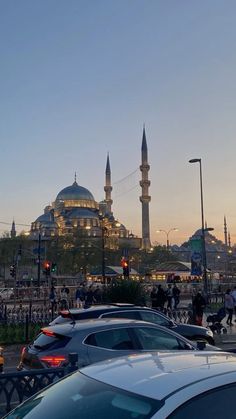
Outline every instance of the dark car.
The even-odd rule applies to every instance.
[[[70,322],[76,322],[80,320],[100,318],[124,318],[147,321],[158,325],[166,327],[185,337],[190,340],[202,340],[212,345],[215,344],[212,331],[208,328],[194,325],[177,323],[162,313],[147,307],[137,306],[130,304],[114,304],[112,305],[108,305],[92,306],[88,308],[80,309],[74,309],[61,311],[60,315],[49,324],[52,325]]]
[[[28,369],[57,367],[68,365],[69,353],[78,353],[78,367],[85,366],[100,361],[120,356],[126,356],[134,353],[159,351],[194,350],[200,349],[196,343],[192,343],[188,340],[174,332],[158,325],[155,325],[148,322],[126,319],[92,319],[76,322],[73,324],[67,323],[48,327],[43,329],[33,342],[24,349],[18,369]],[[212,350],[212,346],[206,345],[204,350]],[[220,349],[214,347],[215,351]]]

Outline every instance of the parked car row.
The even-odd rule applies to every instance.
[[[132,355],[106,361],[86,367],[80,371],[68,376],[29,399],[7,415],[7,419],[23,418],[28,419],[37,419],[50,416],[51,419],[77,418],[84,419],[100,418],[105,419],[190,419],[209,418],[220,419],[224,418],[235,419],[235,412],[234,397],[236,389],[236,355],[220,352],[202,352],[196,351],[180,352]]]
[[[61,311],[60,315],[50,323],[51,326],[68,322],[76,322],[82,320],[100,318],[127,318],[135,320],[141,320],[150,322],[167,328],[172,330],[188,339],[196,341],[198,340],[202,340],[212,345],[215,345],[213,333],[209,328],[188,324],[183,324],[175,322],[161,312],[147,307],[137,306],[130,304],[114,304],[112,305],[103,305],[95,306],[85,309],[73,309]]]
[[[95,417],[120,419],[143,418],[195,418],[187,408],[185,416],[185,405],[193,396],[194,402],[202,391],[203,397],[198,404],[204,403],[207,381],[217,390],[224,380],[230,381],[229,371],[232,366],[236,380],[236,356],[222,352],[221,349],[209,344],[214,344],[213,334],[208,328],[184,324],[179,324],[171,320],[164,314],[146,307],[141,307],[128,304],[115,304],[90,307],[86,309],[65,310],[47,327],[43,328],[33,342],[23,349],[18,370],[44,369],[68,366],[70,353],[78,353],[78,365],[81,371],[73,374],[27,401],[10,414],[8,418],[26,417],[37,418],[42,416],[45,409],[49,409],[51,418],[61,418],[68,414],[70,418],[91,418]],[[220,376],[220,380],[212,384],[212,378]],[[199,389],[195,386],[199,382]]]

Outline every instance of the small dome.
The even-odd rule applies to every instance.
[[[65,188],[60,191],[56,198],[56,201],[78,200],[85,200],[94,201],[94,198],[90,191],[83,187],[77,184],[76,180],[72,185]]]
[[[45,223],[49,223],[54,222],[50,213],[45,213],[43,214],[36,219],[35,222]]]

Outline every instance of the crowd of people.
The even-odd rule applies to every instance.
[[[101,304],[103,300],[103,288],[99,285],[94,284],[90,285],[84,284],[79,285],[72,296],[68,287],[64,283],[61,289],[56,289],[54,285],[51,286],[49,297],[50,302],[54,310],[57,308],[64,309],[69,308],[71,300],[75,301],[76,308],[88,307],[94,304]],[[161,310],[162,311],[166,309],[174,310],[178,308],[180,301],[181,292],[177,284],[167,284],[166,289],[161,285],[153,286],[150,295],[151,305],[153,309]],[[192,301],[193,317],[194,323],[201,326],[202,324],[203,314],[207,304],[206,300],[199,289]],[[233,323],[233,313],[235,312],[236,317],[236,286],[233,290],[227,289],[224,300],[224,309],[228,316],[226,322],[231,327]]]
[[[51,286],[49,295],[49,299],[52,306],[55,310],[59,306],[60,309],[64,309],[69,308],[70,304],[70,300],[74,300],[75,298],[77,308],[80,308],[92,305],[93,304],[100,304],[102,301],[102,296],[103,292],[101,287],[98,285],[92,285],[88,286],[84,284],[79,285],[75,292],[75,296],[71,295],[69,288],[63,283],[62,289],[58,289],[53,285]]]
[[[172,284],[168,284],[167,289],[163,289],[162,285],[158,285],[158,287],[154,286],[152,289],[150,296],[151,300],[152,308],[157,309],[164,310],[164,308],[171,309],[177,309],[180,301],[180,294],[181,292],[177,285],[172,286]]]

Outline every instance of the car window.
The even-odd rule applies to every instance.
[[[66,346],[70,339],[69,337],[61,335],[48,335],[44,333],[40,333],[36,338],[33,343],[32,346],[36,349],[40,350],[53,349],[61,348]]]
[[[153,328],[145,327],[135,327],[134,330],[137,337],[143,350],[174,350],[187,349],[185,342],[180,340],[174,336],[170,333]]]
[[[139,312],[135,311],[117,311],[110,313],[106,313],[100,316],[102,318],[124,318],[131,319],[140,320],[140,317]]]
[[[134,344],[129,334],[128,329],[123,328],[121,329],[114,329],[106,331],[90,334],[85,341],[86,344],[103,348],[117,350],[127,350],[134,349]]]
[[[160,314],[153,312],[155,311],[141,310],[140,313],[142,320],[156,324],[167,327],[169,326],[169,322],[166,318],[162,317]]]
[[[156,412],[165,404],[160,400],[156,400],[121,389],[108,384],[103,383],[80,373],[76,373],[68,376],[59,382],[49,387],[32,398],[29,399],[18,407],[9,415],[8,419],[13,419],[27,417],[32,417],[35,419],[40,419],[51,416],[58,419],[63,419],[66,417],[72,419],[89,419],[93,418],[102,419],[151,419]]]
[[[228,386],[223,386],[200,395],[192,399],[180,407],[167,418],[172,419],[193,419],[206,418],[223,419],[221,418],[230,419],[235,419],[235,399],[236,385],[233,384]]]

